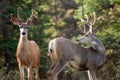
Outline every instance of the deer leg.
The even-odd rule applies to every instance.
[[[93,78],[90,80],[97,80],[96,73],[96,69],[94,68],[89,68],[90,74],[90,78]]]
[[[54,66],[55,68],[57,64],[57,60],[53,57],[52,53],[50,56],[49,54],[50,58],[50,59],[52,63],[52,64],[50,68],[47,72],[47,75],[50,75],[52,70],[54,69]]]
[[[20,80],[24,80],[24,67],[20,64],[19,64],[20,76]]]
[[[33,80],[33,78],[32,67],[28,67],[27,69],[28,73],[28,80]]]
[[[39,67],[37,65],[35,68],[36,78],[36,80],[40,80],[39,73]]]
[[[54,78],[52,75],[52,73],[53,69],[59,64],[55,64],[51,66],[51,71],[50,69],[47,73],[48,77],[49,80],[55,80],[52,78]],[[58,79],[54,79],[56,80]]]
[[[57,80],[57,75],[63,70],[66,65],[67,61],[61,60],[58,64],[51,72],[52,74],[52,78],[53,80]]]
[[[47,72],[48,77],[50,75],[52,70],[53,70],[56,65],[54,64],[52,64],[50,68]]]
[[[86,71],[88,72],[88,76],[89,80],[93,80],[91,75],[90,72],[91,71]]]
[[[57,63],[54,61],[52,61],[52,64],[50,68],[47,72],[48,75],[50,75],[52,70],[57,66]]]

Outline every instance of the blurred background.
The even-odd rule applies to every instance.
[[[91,20],[93,19],[93,12],[96,12],[97,16],[102,16],[102,19],[96,23],[94,27],[96,27],[96,34],[98,38],[102,41],[106,49],[106,55],[107,59],[105,64],[101,69],[97,71],[97,75],[100,80],[120,80],[120,0],[0,0],[0,80],[19,80],[19,71],[16,58],[15,56],[16,54],[16,49],[19,38],[19,30],[18,26],[13,25],[10,18],[10,14],[13,13],[15,16],[17,12],[17,8],[20,7],[22,8],[21,16],[23,20],[24,21],[25,21],[30,17],[31,13],[31,9],[34,9],[35,14],[33,15],[37,16],[37,23],[34,25],[30,27],[28,35],[29,39],[35,40],[38,44],[40,48],[41,54],[41,59],[39,67],[40,69],[40,74],[41,80],[48,80],[46,74],[47,70],[51,67],[50,66],[51,63],[49,58],[47,55],[48,44],[50,40],[56,37],[63,36],[73,41],[80,35],[80,28],[82,27],[82,23],[80,19],[83,18],[85,14],[89,15]],[[59,80],[88,80],[87,75],[85,72],[78,73],[70,70],[71,69],[65,68],[61,73],[59,77]],[[27,77],[27,74],[24,75]]]

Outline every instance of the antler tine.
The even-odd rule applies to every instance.
[[[92,25],[94,25],[96,22],[97,21],[96,14],[97,13],[93,12],[94,18]]]
[[[81,20],[84,24],[83,25],[84,33],[86,33],[86,29],[85,25],[86,23],[89,27],[91,25],[91,21],[90,23],[89,18],[87,14],[85,15],[86,19],[87,20],[81,19]]]
[[[88,15],[85,15],[86,19],[85,21],[84,19],[84,23],[86,23],[89,27],[89,32],[91,32],[91,34],[93,30],[92,26],[92,22],[89,21],[89,19]],[[84,32],[85,30],[85,25],[84,27]],[[95,15],[94,18],[95,20]]]
[[[87,25],[90,26],[92,24],[89,20],[89,19],[88,15],[85,15],[87,20]]]
[[[31,20],[34,14],[34,10],[32,8],[31,12],[32,11],[31,15],[29,19],[30,20]]]
[[[23,21],[22,20],[20,16],[20,11],[23,9],[19,7],[17,9],[17,16],[19,21]]]
[[[89,32],[92,33],[93,33],[93,26],[91,24],[89,27]]]
[[[85,23],[89,23],[87,21],[81,18],[81,20],[83,23],[83,28],[82,33],[86,33],[85,24]]]
[[[88,23],[89,21],[88,15],[85,15],[85,16],[87,20]]]
[[[101,16],[97,18],[96,14],[97,13],[93,12],[93,16],[94,16],[93,22],[91,21],[89,21],[89,17],[86,15],[85,14],[86,20],[85,19],[81,19],[81,21],[85,24],[83,25],[87,24],[89,27],[89,32],[93,33],[94,29],[93,31],[93,26],[96,22],[96,21],[101,19],[103,17]],[[86,32],[85,27],[86,26],[83,26],[84,30],[84,32]]]
[[[101,16],[97,18],[97,21],[101,19],[103,17]]]
[[[81,20],[83,23],[87,23],[87,21],[85,21],[85,20],[81,18]]]
[[[85,19],[81,19],[82,22],[88,24],[89,23],[89,19],[87,14],[86,16],[85,14],[86,20]]]

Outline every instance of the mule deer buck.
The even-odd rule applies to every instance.
[[[48,50],[48,54],[50,57],[52,64],[50,68],[47,73],[50,79],[53,80],[58,80],[57,77],[60,72],[67,66],[71,66],[70,67],[79,71],[83,71],[83,70],[88,72],[88,74],[89,80],[97,80],[96,74],[96,70],[103,66],[103,65],[105,62],[105,50],[104,46],[101,41],[97,38],[93,32],[94,30],[93,31],[93,26],[96,22],[96,21],[100,19],[101,17],[96,18],[96,14],[94,12],[94,21],[89,21],[89,19],[87,15],[86,16],[86,20],[81,19],[83,20],[82,21],[87,25],[88,25],[89,30],[86,32],[85,32],[84,36],[77,39],[77,42],[82,43],[89,44],[92,46],[90,47],[82,47],[79,45],[73,42],[68,39],[62,37],[58,38],[56,38],[50,41],[49,43]]]
[[[38,46],[35,41],[31,40],[32,41],[28,40],[28,32],[29,26],[33,24],[33,22],[34,24],[36,19],[34,15],[33,17],[33,9],[32,12],[31,17],[27,20],[28,21],[24,23],[21,19],[20,14],[21,8],[18,8],[17,11],[17,17],[13,16],[13,14],[11,14],[11,19],[13,23],[14,24],[19,26],[20,31],[20,35],[19,42],[17,47],[17,51],[16,55],[19,67],[20,73],[20,80],[24,80],[24,69],[25,67],[28,73],[28,80],[33,80],[33,75],[32,70],[33,66],[35,68],[36,78],[38,80],[40,80],[39,75],[39,71],[40,55],[40,51]]]

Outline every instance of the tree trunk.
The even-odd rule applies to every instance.
[[[10,38],[10,36],[9,33],[10,35],[9,28],[7,25],[8,21],[8,16],[7,18],[3,16],[0,16],[1,18],[0,26],[2,29],[2,33],[4,44],[7,43]],[[10,55],[10,50],[6,45],[3,50],[4,52],[5,61],[5,65],[7,68],[7,73],[9,71],[11,58]],[[7,11],[9,5],[9,1],[7,0],[2,0],[0,3],[0,8],[1,6],[0,13],[1,15],[5,15],[5,14]]]
[[[10,63],[11,59],[10,54],[10,50],[6,45],[4,48],[4,53],[5,61],[5,65],[7,68],[7,73],[9,71],[10,67]],[[3,35],[2,33],[3,37],[4,43],[7,43],[10,38],[10,33],[8,28],[7,25],[3,24],[2,27],[2,31]],[[3,21],[5,21],[4,19]]]

